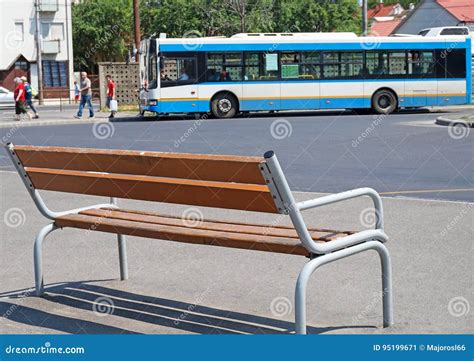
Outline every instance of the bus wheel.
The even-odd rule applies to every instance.
[[[397,98],[395,94],[391,91],[386,89],[383,89],[378,91],[373,95],[372,100],[372,107],[375,112],[379,114],[389,114],[393,112],[397,109]]]
[[[216,95],[211,102],[211,110],[213,115],[217,118],[230,118],[234,117],[237,112],[238,106],[237,100],[232,94],[226,93],[222,93]]]

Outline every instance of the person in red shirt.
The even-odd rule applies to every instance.
[[[110,110],[110,104],[111,100],[115,100],[116,98],[116,88],[115,83],[112,79],[111,75],[106,75],[107,85],[107,98],[106,105]],[[116,111],[111,111],[111,113],[108,118],[114,118]]]
[[[25,102],[26,96],[25,88],[23,80],[19,78],[15,79],[16,86],[14,91],[15,109],[15,119],[19,122],[21,118],[21,114],[27,114],[27,115],[30,120],[32,119],[32,115],[28,112],[25,106]]]

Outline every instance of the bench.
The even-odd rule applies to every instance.
[[[42,256],[42,244],[47,235],[56,230],[69,227],[117,234],[121,281],[128,278],[126,235],[172,241],[304,256],[309,257],[298,277],[295,292],[295,333],[306,334],[306,288],[311,275],[319,266],[368,250],[376,250],[381,258],[383,297],[383,326],[387,327],[393,325],[391,266],[389,253],[383,243],[388,239],[383,230],[383,211],[381,199],[373,189],[362,188],[296,203],[275,154],[271,150],[261,157],[210,155],[91,149],[60,147],[16,146],[10,143],[6,145],[7,151],[40,213],[52,221],[40,230],[36,237],[34,246],[35,282],[37,295],[41,296],[44,291]],[[218,220],[203,220],[199,222],[190,222],[179,217],[117,207],[117,198],[138,200],[279,214],[278,217],[290,217],[293,226],[248,224]],[[370,196],[374,203],[376,219],[374,229],[355,232],[308,228],[302,216],[302,211],[361,196]],[[110,202],[59,212],[50,210],[39,194],[41,190],[110,197]]]

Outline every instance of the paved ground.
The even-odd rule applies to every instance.
[[[267,149],[275,150],[295,191],[333,192],[361,186],[371,186],[392,197],[385,197],[386,231],[391,239],[388,244],[393,260],[396,327],[382,330],[379,263],[375,253],[361,254],[325,267],[316,272],[309,288],[308,315],[311,333],[472,333],[472,263],[473,207],[472,176],[472,135],[433,125],[437,113],[404,113],[385,117],[318,112],[300,114],[290,113],[226,120],[202,120],[171,118],[162,121],[138,121],[0,129],[2,142],[172,151],[260,155]],[[0,215],[3,219],[0,229],[0,299],[1,333],[184,333],[260,333],[293,331],[293,291],[297,275],[306,260],[302,257],[171,243],[134,237],[129,239],[130,281],[119,282],[116,243],[112,235],[72,230],[57,231],[44,245],[44,263],[48,296],[42,299],[32,296],[30,289],[33,285],[32,245],[35,234],[46,222],[35,209],[17,175],[2,151],[0,161]],[[311,226],[360,229],[370,203],[361,199],[306,213]],[[251,222],[272,222],[273,218],[266,215],[204,209],[205,216]],[[66,209],[99,201],[86,197],[75,197],[73,203],[68,195],[53,193],[45,197],[54,209]],[[179,215],[187,208],[182,206],[166,207],[151,203],[123,201],[124,206],[141,208]],[[298,198],[316,197],[316,193],[297,193]]]
[[[113,235],[72,230],[54,232],[44,245],[45,280],[48,290],[46,298],[33,297],[28,289],[33,285],[32,247],[34,235],[46,222],[32,207],[31,201],[15,173],[2,173],[1,200],[0,214],[14,214],[10,207],[16,207],[16,221],[10,216],[10,227],[3,225],[0,252],[0,314],[5,318],[0,321],[2,333],[119,333],[126,332],[149,333],[268,333],[293,331],[293,292],[297,275],[305,262],[304,257],[174,243],[130,237],[128,241],[130,280],[119,282],[116,244]],[[324,267],[315,273],[309,287],[308,302],[308,317],[311,333],[472,333],[472,314],[466,309],[472,305],[472,264],[473,204],[469,203],[385,198],[386,232],[391,238],[388,244],[393,260],[394,282],[395,328],[381,329],[382,312],[379,262],[375,252],[360,254]],[[361,199],[322,210],[307,212],[307,219],[311,225],[323,227],[341,227],[345,229],[362,229],[361,216],[370,205],[369,201]],[[205,211],[206,218],[222,217],[250,222],[271,222],[274,217],[248,213],[244,218],[239,212]],[[160,207],[154,204],[123,201],[123,205],[181,215],[185,207]],[[54,209],[65,209],[72,206],[70,198],[60,194],[48,194],[47,200]],[[93,201],[85,197],[78,197],[74,203],[81,206]],[[298,194],[298,198],[313,197],[317,194]]]

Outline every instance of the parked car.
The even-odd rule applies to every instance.
[[[12,92],[7,89],[3,87],[0,87],[0,107],[12,107],[15,105],[14,100],[14,96],[13,92]]]
[[[470,35],[470,31],[468,27],[462,26],[452,26],[448,27],[436,27],[423,29],[419,31],[418,35],[423,36],[439,36],[460,35],[464,35],[468,36]]]

